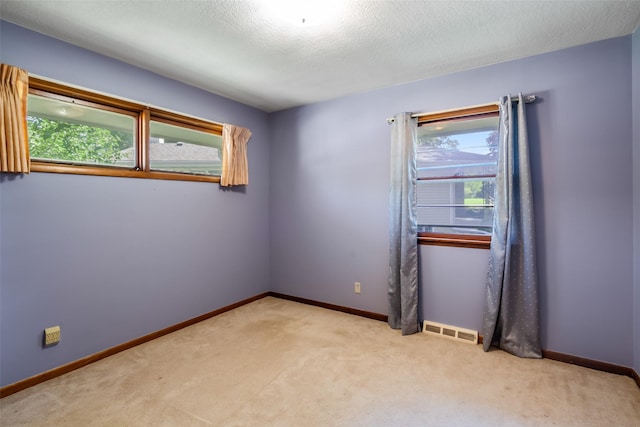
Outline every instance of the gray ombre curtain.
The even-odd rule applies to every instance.
[[[493,231],[489,259],[486,299],[483,326],[483,347],[486,352],[492,344],[502,349],[519,357],[540,358],[541,354],[538,305],[534,226],[531,176],[525,112],[525,102],[519,93],[519,102],[514,106],[509,95],[500,99],[499,154],[495,193]]]
[[[388,324],[395,329],[401,329],[404,336],[415,333],[419,330],[417,309],[418,303],[418,277],[416,181],[416,155],[417,121],[408,113],[400,113],[395,116],[392,126],[391,159],[390,222],[389,227],[390,241],[389,292],[389,305]]]

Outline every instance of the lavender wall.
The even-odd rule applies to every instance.
[[[503,94],[521,92],[537,94],[541,99],[528,108],[536,206],[543,345],[546,349],[627,366],[633,363],[632,325],[633,319],[632,236],[631,53],[631,37],[623,37],[542,55],[283,111],[270,115],[271,166],[270,170],[271,286],[274,291],[386,314],[388,191],[390,129],[385,119],[400,111],[431,111],[495,101]],[[483,286],[487,255],[481,250],[457,250],[421,247],[422,281],[421,317],[478,329],[481,322]],[[353,281],[362,281],[362,295],[353,294]]]
[[[3,386],[135,338],[266,291],[269,287],[268,222],[268,117],[266,113],[44,36],[2,21],[0,31],[1,61],[22,67],[35,74],[146,103],[220,122],[230,122],[250,128],[253,134],[249,144],[250,183],[245,192],[222,191],[217,184],[34,173],[23,177],[1,176],[0,181],[0,309],[0,381]],[[41,347],[42,329],[54,325],[62,325],[62,340],[57,346],[45,349]]]
[[[634,248],[633,255],[634,263],[634,342],[635,346],[634,351],[634,367],[636,372],[640,374],[640,28],[638,28],[633,35],[632,42],[632,70],[633,82],[632,80],[633,106],[632,110],[633,116],[633,159],[634,179],[633,184],[634,216]]]
[[[419,246],[420,275],[419,279],[421,291],[419,295],[421,319],[429,320],[474,330],[480,331],[483,317],[483,304],[485,296],[485,282],[489,251],[477,249],[433,246]],[[452,272],[451,264],[453,259],[458,267]]]
[[[249,145],[251,184],[244,192],[225,192],[211,184],[45,174],[0,178],[0,384],[4,385],[270,289],[279,292],[386,314],[388,191],[390,129],[384,120],[398,111],[429,111],[487,102],[509,92],[536,93],[543,99],[529,108],[538,232],[543,345],[548,349],[640,369],[640,329],[631,326],[640,323],[640,277],[631,260],[638,259],[640,243],[637,209],[633,236],[633,203],[640,204],[631,171],[640,169],[638,115],[639,34],[626,37],[279,112],[271,115],[1,21],[0,28],[0,59],[42,76],[217,121],[226,121],[249,127],[254,134]],[[487,250],[421,247],[421,317],[478,330],[480,325]],[[41,349],[42,328],[60,323],[64,340],[56,347]],[[634,120],[631,113],[632,51],[633,55]],[[362,281],[362,295],[353,294],[353,281]],[[632,121],[635,156],[632,164]]]

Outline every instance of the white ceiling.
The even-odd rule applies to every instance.
[[[631,34],[640,22],[640,1],[485,1],[366,0],[91,0],[1,0],[0,15],[2,19],[270,112],[296,106],[542,53],[605,39]]]

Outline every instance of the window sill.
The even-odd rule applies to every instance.
[[[427,245],[457,247],[480,249],[490,249],[491,237],[489,236],[466,235],[456,234],[428,233],[418,233],[418,244]]]
[[[179,173],[152,171],[147,172],[123,168],[103,166],[92,166],[72,165],[32,161],[31,164],[31,172],[57,173],[83,175],[102,176],[153,179],[190,181],[220,183],[220,176],[194,175]]]

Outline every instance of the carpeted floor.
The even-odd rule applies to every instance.
[[[549,360],[522,360],[501,351],[482,352],[481,347],[420,334],[404,337],[381,322],[274,298],[268,297],[2,399],[0,403],[0,425],[5,426],[208,426],[636,426],[640,426],[640,390],[631,379]]]

